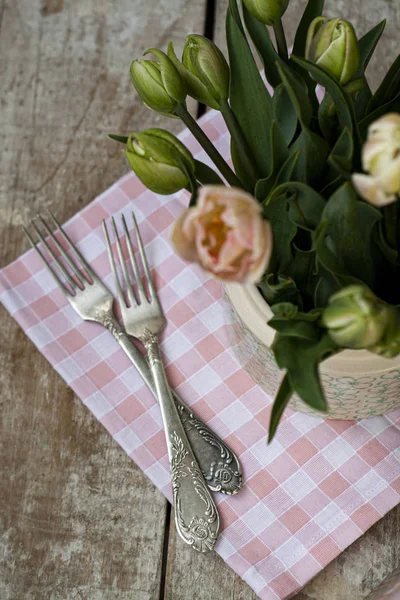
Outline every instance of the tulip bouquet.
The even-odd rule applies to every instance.
[[[345,348],[365,349],[389,358],[400,354],[400,201],[400,56],[396,59],[375,94],[371,90],[364,73],[385,27],[384,21],[358,39],[352,24],[340,18],[329,19],[323,16],[324,0],[308,0],[297,31],[290,56],[281,20],[290,0],[244,0],[239,8],[236,0],[230,0],[227,12],[226,29],[229,64],[215,44],[200,35],[189,35],[180,61],[171,42],[166,52],[153,48],[145,52],[156,59],[133,60],[130,68],[132,83],[146,105],[155,112],[182,120],[206,151],[217,170],[195,160],[185,146],[169,132],[157,128],[113,138],[127,145],[125,152],[132,169],[148,188],[159,194],[172,194],[185,187],[192,194],[189,205],[173,228],[172,241],[179,256],[194,261],[220,280],[256,284],[275,314],[268,324],[277,331],[272,348],[278,366],[286,371],[273,406],[270,427],[270,440],[293,391],[315,409],[325,411],[327,407],[317,368],[321,361]],[[186,105],[187,95],[222,113],[231,137],[232,170],[190,114]],[[268,86],[260,73],[249,40],[262,61]]]

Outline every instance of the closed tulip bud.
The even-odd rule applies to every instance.
[[[370,351],[386,358],[394,358],[400,354],[400,309],[395,306],[390,306],[390,313],[389,322],[384,336],[376,346],[369,348]]]
[[[131,64],[130,70],[132,83],[145,104],[147,106],[154,111],[165,115],[174,116],[177,104],[182,104],[185,100],[186,94],[184,84],[178,71],[168,56],[159,50],[151,48],[145,54],[152,53],[158,58],[158,62],[151,60],[134,60]]]
[[[220,110],[220,105],[200,79],[185,67],[185,65],[181,62],[179,60],[175,53],[172,41],[171,43],[170,41],[167,52],[168,56],[178,70],[185,85],[186,89],[188,95],[198,101],[208,106],[217,110]]]
[[[362,285],[351,285],[336,293],[330,298],[328,307],[324,311],[322,317],[322,323],[328,330],[333,341],[340,347],[356,349],[369,348],[379,343],[385,334],[389,324],[392,307],[380,300],[366,287]]]
[[[273,26],[275,22],[281,18],[285,12],[289,4],[289,0],[244,0],[244,3],[249,12],[259,21],[266,25]]]
[[[191,34],[187,38],[183,53],[182,62],[185,68],[196,78],[200,81],[214,100],[218,105],[223,100],[227,100],[229,96],[229,88],[230,72],[228,64],[224,56],[217,46],[211,41],[201,35]]]
[[[385,115],[370,125],[368,132],[368,138],[362,149],[362,168],[369,174],[357,173],[353,174],[352,181],[358,192],[369,203],[379,207],[387,205],[397,200],[400,195],[400,114],[390,113]]]
[[[188,172],[194,173],[195,167],[194,160],[191,154],[183,144],[172,134],[161,129],[153,128],[139,133],[133,133],[128,138],[126,154],[132,169],[147,188],[156,193],[166,195],[174,193],[187,186],[189,182]]]
[[[328,19],[324,17],[318,17],[312,21],[308,31],[306,45],[306,58],[327,71],[342,85],[346,85],[357,73],[360,63],[360,57],[358,41],[353,26],[348,22],[338,18],[332,19]]]

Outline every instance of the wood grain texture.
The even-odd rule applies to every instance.
[[[2,308],[0,327],[0,475],[0,599],[5,600],[159,600],[162,583],[161,565],[167,503],[61,380]],[[185,0],[0,0],[0,130],[2,154],[0,165],[0,267],[14,259],[27,247],[18,227],[46,205],[64,221],[128,170],[117,144],[105,138],[108,132],[124,133],[133,129],[161,125],[175,131],[181,128],[179,121],[164,119],[143,108],[129,81],[128,63],[151,44],[163,48],[172,38],[180,51],[187,32],[203,32],[205,3]],[[396,509],[354,544],[299,594],[297,600],[360,600],[400,563],[400,510]],[[257,600],[251,590],[217,555],[197,556],[180,542],[171,523],[164,597],[168,600]],[[327,0],[327,7],[355,21],[360,35],[384,16],[389,17],[386,38],[370,68],[374,85],[380,80],[396,50],[400,20],[400,4],[382,0],[372,2]],[[217,0],[216,40],[223,48],[225,0]],[[292,0],[285,22],[292,36],[295,20],[304,1]]]
[[[0,458],[0,599],[5,600],[150,600],[159,599],[166,509],[166,501],[62,381],[5,311],[1,307],[0,342],[1,453]],[[187,31],[203,26],[204,6],[201,1],[192,6],[185,0],[63,0],[0,0],[0,130],[2,154],[0,164],[0,266],[7,264],[28,247],[19,226],[45,207],[50,207],[64,221],[129,170],[118,145],[107,138],[107,132],[124,132],[162,123],[176,131],[182,127],[178,121],[159,118],[141,105],[130,82],[129,63],[152,43],[163,48],[171,37],[181,47]]]

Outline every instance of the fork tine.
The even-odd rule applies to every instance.
[[[103,219],[102,223],[104,235],[106,243],[109,260],[110,264],[115,280],[117,289],[117,293],[119,301],[122,306],[126,304],[116,267],[114,256],[112,251],[111,244],[106,223]]]
[[[57,274],[50,265],[42,252],[37,246],[29,232],[23,225],[22,228],[32,247],[38,253],[45,265],[48,270],[53,277],[56,282],[65,295],[69,298],[71,297],[71,293],[65,286]]]
[[[149,289],[151,294],[151,299],[158,301],[156,291],[154,286],[147,259],[144,249],[142,240],[136,219],[135,215],[132,211],[132,215],[135,232],[137,237],[138,247],[148,284]]]
[[[138,288],[139,297],[141,304],[146,298],[146,294],[144,289],[137,262],[133,248],[131,239],[124,215],[122,215],[122,221],[125,234],[129,254],[132,267],[136,280]]]
[[[77,286],[75,282],[70,275],[63,265],[59,260],[50,246],[33,220],[32,219],[31,225],[35,230],[42,243],[43,243],[47,250],[47,251],[53,259],[73,290],[75,291]]]
[[[114,233],[114,237],[116,242],[119,259],[125,281],[125,285],[127,290],[129,300],[131,306],[136,306],[137,302],[134,293],[131,281],[127,271],[125,260],[122,252],[122,248],[114,217],[112,217],[112,225]]]
[[[80,282],[83,287],[88,283],[87,279],[83,277],[76,265],[71,259],[68,255],[63,247],[55,236],[42,216],[42,215],[38,214],[37,217],[39,219],[56,246],[68,264],[74,274]]]
[[[81,253],[71,240],[68,234],[64,230],[56,218],[50,210],[48,210],[50,216],[55,226],[59,229],[60,233],[65,241],[70,245],[72,251],[76,258],[80,261],[82,265],[93,281],[99,282],[99,280],[95,273],[85,259]],[[90,284],[92,283],[89,280],[86,281]]]

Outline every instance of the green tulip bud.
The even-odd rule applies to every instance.
[[[244,0],[244,3],[249,12],[259,21],[266,25],[273,26],[275,22],[281,18],[285,12],[289,4],[289,0]]]
[[[358,70],[360,63],[360,57],[358,41],[353,26],[348,22],[338,18],[332,19],[328,19],[324,17],[317,17],[311,23],[308,31],[306,45],[306,57],[309,61],[314,63],[328,71],[341,85],[345,85],[354,77]]]
[[[372,347],[381,341],[387,329],[390,319],[391,307],[379,299],[366,287],[362,285],[351,285],[336,293],[330,298],[328,307],[324,311],[322,317],[322,325],[327,328],[332,339],[340,347],[359,349]]]
[[[170,42],[168,48],[167,54],[170,59],[179,72],[184,83],[185,84],[188,95],[200,102],[214,109],[219,110],[220,106],[207,88],[198,77],[189,71],[177,57],[172,42]]]
[[[182,57],[183,66],[196,78],[200,81],[214,100],[218,105],[223,100],[227,100],[229,96],[229,88],[230,72],[228,64],[224,56],[217,46],[211,41],[200,35],[190,34],[187,38]]]
[[[145,52],[145,54],[152,53],[158,58],[158,62],[151,60],[135,60],[131,63],[130,70],[132,83],[146,106],[155,111],[164,115],[174,116],[177,104],[182,104],[185,100],[186,94],[184,84],[178,71],[166,54],[159,50],[152,48]]]
[[[152,128],[139,133],[132,133],[128,138],[126,154],[132,169],[147,188],[156,193],[167,195],[177,192],[189,184],[189,173],[194,173],[195,167],[194,159],[189,151],[175,136],[168,132],[157,128]]]
[[[372,352],[387,358],[394,358],[400,354],[400,311],[399,307],[393,306],[389,306],[390,312],[389,320],[385,335],[383,337],[379,342],[379,343],[368,349]]]

